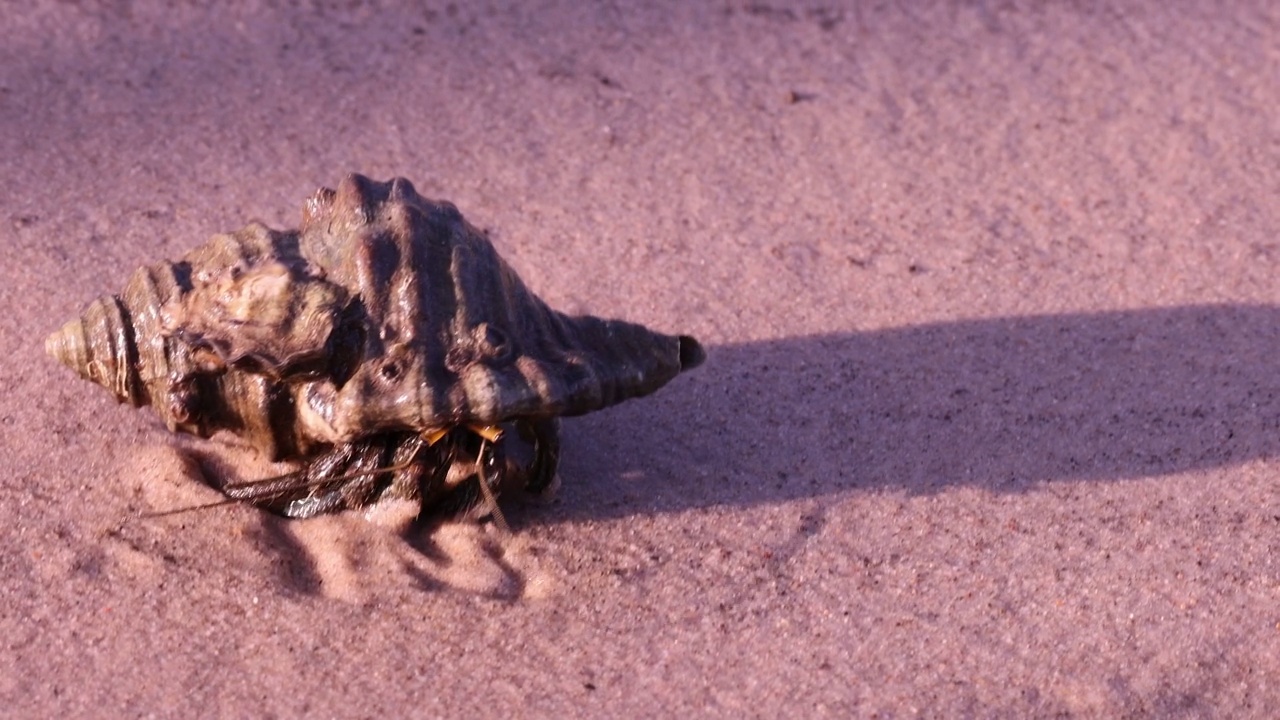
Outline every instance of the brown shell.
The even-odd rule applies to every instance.
[[[163,262],[136,270],[119,295],[101,297],[46,341],[49,354],[134,406],[151,405],[171,429],[206,436],[223,429],[238,434],[275,459],[303,458],[323,448],[391,432],[427,432],[463,425],[493,425],[517,419],[581,414],[649,393],[702,360],[702,350],[692,337],[658,334],[633,323],[557,313],[530,292],[480,231],[467,223],[452,204],[424,199],[403,178],[381,183],[351,174],[335,190],[321,189],[305,205],[301,229],[280,233],[255,222],[235,233],[216,236],[175,263]]]

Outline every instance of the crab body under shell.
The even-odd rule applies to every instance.
[[[118,295],[102,296],[47,340],[48,353],[134,407],[150,405],[171,430],[206,437],[225,430],[250,443],[270,459],[299,462],[302,469],[275,482],[227,485],[225,494],[297,517],[362,506],[390,497],[420,499],[426,512],[464,510],[473,503],[481,479],[495,487],[515,481],[538,491],[553,479],[559,452],[558,416],[582,414],[654,391],[705,357],[693,337],[658,334],[634,323],[557,313],[530,292],[481,232],[466,222],[452,204],[424,199],[403,178],[380,184],[353,173],[334,190],[322,189],[306,202],[300,229],[281,232],[255,222],[234,233],[215,236],[177,261],[140,267]],[[532,460],[524,465],[506,456],[507,437],[515,434],[532,446]]]

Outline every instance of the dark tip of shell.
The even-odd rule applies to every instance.
[[[679,359],[682,371],[690,370],[699,366],[706,360],[706,352],[694,337],[681,335],[678,339],[679,343]]]

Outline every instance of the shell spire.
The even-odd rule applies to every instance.
[[[85,379],[96,383],[111,391],[118,401],[137,406],[144,404],[144,393],[137,369],[136,347],[133,337],[133,327],[126,310],[116,296],[105,296],[89,304],[79,317],[70,321],[46,339],[46,352]]]

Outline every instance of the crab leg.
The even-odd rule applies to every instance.
[[[389,455],[402,445],[392,437],[383,435],[335,447],[312,460],[302,470],[267,479],[228,484],[221,489],[228,498],[252,503],[290,517],[303,518],[347,508],[361,507],[375,500],[389,483],[376,480],[380,475],[396,475],[414,465],[416,453],[395,453],[394,459]]]
[[[559,419],[553,417],[538,419],[524,419],[517,421],[517,427],[522,438],[532,442],[534,449],[534,458],[527,471],[528,477],[525,490],[531,493],[541,493],[551,488],[556,478],[560,454]]]

